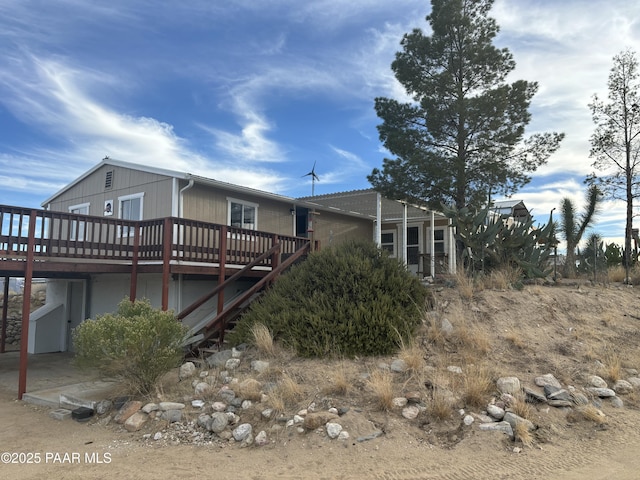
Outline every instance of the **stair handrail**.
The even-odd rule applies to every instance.
[[[213,290],[206,294],[181,311],[176,318],[181,321],[183,319],[216,295],[221,290],[227,286],[228,284],[244,275],[247,271],[251,269],[273,254],[281,248],[282,243],[279,242],[275,244],[267,251],[258,257],[228,278],[224,280],[224,282],[216,286]]]

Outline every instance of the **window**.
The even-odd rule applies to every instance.
[[[436,254],[440,254],[445,253],[445,246],[444,229],[437,229],[439,230],[434,230],[434,253]]]
[[[228,224],[233,227],[256,230],[257,228],[257,214],[258,204],[232,199],[228,199],[229,205],[228,212],[229,210]]]
[[[419,246],[419,227],[408,227],[406,232],[407,238],[407,265],[418,265],[419,261],[419,255],[420,251]]]
[[[395,256],[395,231],[383,231],[381,234],[381,246],[382,250],[387,251],[391,256]]]
[[[80,221],[72,220],[71,225],[70,240],[76,240],[80,241],[84,240],[85,236],[85,221]],[[75,214],[88,215],[90,203],[85,203],[83,204],[75,205],[69,207],[69,213]]]
[[[143,193],[124,196],[118,198],[118,206],[119,218],[127,220],[138,221],[143,219]],[[134,232],[133,230],[126,227],[125,226],[122,232],[122,236],[133,236]]]

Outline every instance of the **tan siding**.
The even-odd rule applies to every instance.
[[[158,218],[171,216],[173,179],[167,176],[133,170],[121,167],[103,166],[56,198],[49,204],[51,210],[67,212],[69,207],[80,204],[89,203],[89,215],[103,215],[105,201],[113,200],[113,208],[116,216],[118,209],[118,198],[123,196],[144,193],[143,208],[144,219]],[[105,189],[106,171],[113,170],[112,189]]]
[[[314,232],[314,239],[321,241],[321,248],[331,245],[337,245],[349,240],[354,240],[373,241],[373,221],[368,219],[362,219],[355,217],[348,217],[324,211],[316,215],[313,222]]]

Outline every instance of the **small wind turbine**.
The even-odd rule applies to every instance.
[[[319,178],[315,172],[315,169],[316,163],[314,160],[314,164],[312,170],[308,173],[304,175],[303,176],[303,177],[310,176],[312,177],[312,197],[315,196],[315,182],[320,180],[319,179]]]

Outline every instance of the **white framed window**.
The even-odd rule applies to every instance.
[[[138,221],[143,219],[143,205],[144,193],[139,193],[118,197],[118,218],[127,220]],[[134,232],[132,229],[125,227],[121,233],[121,236],[133,236]]]
[[[387,251],[391,257],[395,257],[396,253],[396,230],[383,230],[381,233],[381,249]]]
[[[445,254],[445,229],[437,229],[433,231],[434,239],[434,254]]]
[[[84,240],[85,236],[85,221],[80,221],[72,220],[71,225],[70,240],[76,240],[80,241]],[[69,207],[69,213],[76,214],[88,215],[89,211],[90,203],[85,203],[81,204],[75,205]]]
[[[229,226],[247,229],[256,230],[258,227],[258,204],[232,198],[228,198],[228,220],[227,222]]]

